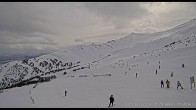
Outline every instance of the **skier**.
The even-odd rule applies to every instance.
[[[163,87],[164,89],[164,83],[162,79],[161,81],[161,89]]]
[[[182,68],[184,68],[184,64],[182,64]]]
[[[137,72],[136,74],[136,79],[137,77]]]
[[[156,75],[157,73],[157,68],[155,73]]]
[[[171,72],[171,77],[173,77],[173,72]]]
[[[177,83],[177,90],[180,85],[181,89],[185,89],[181,86],[181,84],[178,80]]]
[[[171,83],[170,82],[169,80],[166,80],[167,88],[169,88]]]
[[[114,99],[112,94],[109,99],[110,101],[109,107],[110,107],[111,103],[113,107]]]
[[[67,92],[65,89],[65,97],[67,93]]]

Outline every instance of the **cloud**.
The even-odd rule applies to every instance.
[[[114,24],[116,28],[123,28],[125,26],[129,25],[129,22],[132,20],[140,18],[144,16],[149,12],[143,8],[139,2],[106,2],[100,2],[96,3],[92,2],[94,3],[87,3],[83,5],[90,11],[90,12],[95,13],[100,16],[102,17],[105,22],[110,22]]]
[[[136,32],[140,33],[145,32],[155,32],[164,30],[169,29],[177,25],[196,17],[196,3],[192,2],[177,2],[173,3],[165,2],[101,2],[62,2],[64,3],[53,2],[1,2],[0,6],[0,55],[6,54],[7,55],[21,52],[22,53],[34,54],[34,51],[38,52],[50,50],[56,50],[68,46],[75,44],[86,42],[86,40],[90,41],[103,40],[108,40],[112,39],[117,38],[122,35],[116,35],[119,33],[127,33]]]
[[[0,24],[0,30],[3,31],[9,31],[9,32],[21,34],[22,33],[26,33],[41,32],[50,34],[54,34],[56,32],[49,27],[47,27],[46,20],[48,20],[44,18],[44,11],[40,8],[34,3],[30,3],[26,2],[19,3],[13,2],[15,3],[6,3],[2,2],[4,3],[0,3]]]
[[[55,36],[56,32],[55,30],[50,27],[47,23],[47,19],[44,18],[44,11],[34,3],[24,3],[26,2],[20,3],[6,3],[2,2],[4,3],[0,3],[0,40],[0,44],[49,44],[53,45],[56,44],[53,40],[53,36]]]
[[[87,8],[91,11],[95,12],[103,17],[110,18],[122,18],[133,19],[144,16],[143,13],[144,15],[147,11],[139,5],[141,4],[137,2],[129,3],[131,2],[126,3],[128,2],[102,2],[104,3],[98,2],[99,3],[92,2],[94,3],[88,3],[84,4],[86,7]]]
[[[25,36],[15,33],[12,33],[4,31],[0,31],[0,44],[44,44],[57,45],[57,43],[56,43],[52,40],[52,36],[49,35],[44,33],[37,33],[25,34]]]
[[[25,55],[34,56],[48,53],[56,51],[56,49],[52,46],[48,45],[46,46],[47,45],[36,44],[39,45],[39,48],[37,48],[31,44],[24,44],[26,45],[18,44],[12,44],[6,45],[0,44],[0,56],[15,56],[20,55],[24,56]]]
[[[142,33],[157,32],[167,30],[172,28],[187,21],[192,19],[196,17],[196,15],[195,11],[196,5],[195,3],[185,2],[146,2],[147,3],[142,3],[141,6],[142,7],[149,12],[144,16],[136,20],[131,21],[132,30],[136,32]]]

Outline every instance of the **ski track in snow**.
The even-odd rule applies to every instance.
[[[35,104],[35,100],[32,98],[32,94],[31,94],[33,89],[35,89],[39,84],[40,83],[36,84],[34,84],[36,85],[32,87],[29,91],[29,96],[32,101],[33,104]]]

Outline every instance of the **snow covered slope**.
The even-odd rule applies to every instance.
[[[98,43],[86,44],[74,46],[64,50],[27,60],[11,62],[3,65],[0,68],[0,87],[4,89],[0,95],[0,107],[92,107],[94,108],[99,107],[104,108],[108,106],[109,96],[113,93],[115,100],[115,107],[196,107],[195,103],[196,97],[196,88],[190,89],[190,84],[189,80],[190,76],[195,76],[196,54],[196,38],[195,34],[196,30],[196,20],[194,19],[170,30],[151,34],[145,34],[133,33],[117,40],[114,40],[103,43]],[[169,79],[171,83],[171,89],[160,88],[160,80]],[[185,89],[186,90],[176,90],[176,83],[179,79]],[[67,96],[63,97],[65,88],[68,91]],[[170,72],[174,72],[174,77],[170,77]],[[11,88],[9,87],[22,86],[22,87]],[[180,67],[185,63],[185,68]],[[137,72],[139,77],[134,76]],[[157,69],[158,73],[156,75],[155,73]]]

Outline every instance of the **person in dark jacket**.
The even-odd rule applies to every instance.
[[[182,68],[184,68],[184,64],[182,64]]]
[[[65,97],[67,95],[67,91],[65,89]]]
[[[111,103],[113,107],[114,99],[112,94],[109,99],[110,101],[109,108],[111,105]]]
[[[164,83],[162,79],[161,81],[161,89],[163,87],[164,89]]]
[[[157,73],[157,68],[155,73],[156,75]]]

